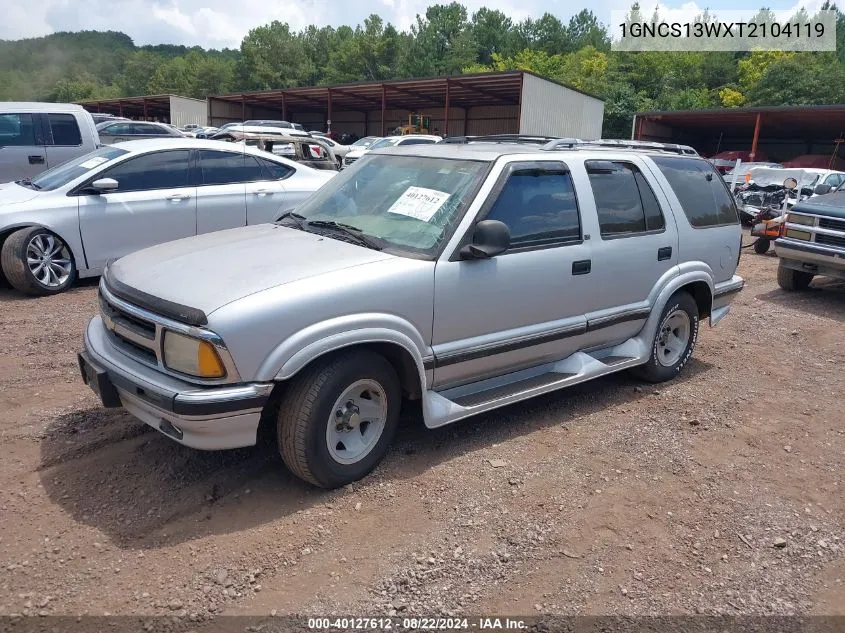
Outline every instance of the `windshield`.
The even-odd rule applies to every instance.
[[[388,156],[368,155],[334,177],[296,209],[296,213],[310,221],[325,221],[341,223],[360,229],[363,235],[384,242],[386,250],[432,256],[470,203],[487,170],[489,163],[481,161],[403,156]]]
[[[365,137],[356,141],[351,145],[358,147],[369,147],[376,139],[376,137]]]
[[[399,139],[395,138],[383,138],[371,144],[368,148],[372,150],[380,148],[393,146],[397,143]]]
[[[63,186],[74,180],[128,152],[127,150],[111,146],[105,146],[43,172],[31,180],[32,186],[38,190],[51,191]]]

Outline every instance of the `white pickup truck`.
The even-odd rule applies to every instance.
[[[0,102],[0,183],[31,178],[48,169],[90,152],[99,147],[100,141],[92,116],[81,106],[73,104],[29,102],[31,103]]]

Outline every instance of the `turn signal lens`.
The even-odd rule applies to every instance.
[[[207,341],[197,339],[167,330],[164,339],[164,364],[170,369],[183,373],[203,378],[220,378],[225,376],[225,368],[213,344]]]
[[[787,229],[785,232],[785,236],[791,238],[801,240],[811,240],[811,234],[810,232],[793,229]]]

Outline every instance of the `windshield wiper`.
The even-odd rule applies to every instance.
[[[307,220],[304,224],[311,227],[332,229],[342,233],[353,238],[360,244],[374,250],[383,250],[384,247],[381,241],[363,234],[360,228],[347,224],[334,221],[320,220]]]
[[[31,178],[25,178],[15,182],[19,185],[27,187],[35,190],[39,190],[41,188],[37,185],[32,183]]]
[[[293,211],[287,211],[279,217],[275,223],[278,224],[283,220],[288,218],[292,218],[297,221],[297,224],[301,226],[302,222],[307,218]]]

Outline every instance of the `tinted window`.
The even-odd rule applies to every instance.
[[[665,223],[658,202],[651,188],[638,168],[632,164],[612,161],[586,161],[585,165],[587,169],[596,204],[597,213],[602,237],[612,237],[664,229]]]
[[[102,173],[98,177],[116,179],[119,184],[117,192],[150,190],[183,187],[188,186],[188,170],[189,150],[177,150],[149,153],[126,161]]]
[[[114,123],[104,126],[100,131],[106,134],[111,135],[132,135],[132,127],[130,123],[122,123]]]
[[[566,241],[580,239],[581,233],[580,220],[571,175],[560,167],[555,166],[547,169],[517,169],[508,178],[502,190],[485,219],[502,221],[510,228],[512,246],[527,246],[552,241]]]
[[[163,128],[150,124],[141,122],[131,123],[130,126],[133,134],[140,135],[161,135],[166,133]]]
[[[81,134],[76,120],[74,116],[70,114],[48,114],[48,118],[52,134],[53,144],[61,146],[77,146],[82,144]]]
[[[262,167],[264,173],[263,178],[269,180],[279,180],[288,176],[293,170],[291,167],[261,158],[257,158],[257,160]]]
[[[426,144],[428,144],[436,142],[431,139],[408,139],[410,140],[403,141],[398,144],[402,145]]]
[[[33,118],[31,114],[4,114],[0,113],[0,147],[5,146],[31,146],[36,144]]]
[[[651,158],[667,179],[678,199],[691,225],[697,228],[738,223],[738,217],[734,201],[731,197],[723,180],[705,160],[689,158],[660,156],[655,156]]]
[[[260,166],[255,158],[241,153],[225,152],[209,150],[200,150],[200,163],[202,174],[202,182],[206,185],[213,185],[250,182],[263,179]]]

